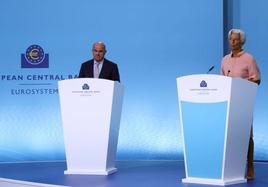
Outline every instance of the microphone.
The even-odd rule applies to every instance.
[[[207,72],[208,75],[214,68],[214,66],[211,66]]]
[[[226,76],[230,76],[229,75],[231,71],[229,69]]]

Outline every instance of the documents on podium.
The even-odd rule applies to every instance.
[[[253,112],[257,88],[257,84],[248,81],[240,78],[234,78],[218,75],[199,74],[201,75],[190,75],[177,78],[177,84],[179,103],[180,119],[183,141],[184,158],[186,177],[182,182],[187,183],[194,183],[218,185],[226,185],[246,182],[245,174],[248,146],[253,116]]]
[[[63,173],[68,174],[78,174],[107,175],[116,172],[115,163],[119,130],[122,107],[123,95],[123,86],[118,82],[103,79],[83,78],[76,79],[64,80],[58,82],[60,101],[61,112],[63,127],[64,138],[67,166],[67,170]]]

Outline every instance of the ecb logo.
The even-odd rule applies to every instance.
[[[207,87],[207,85],[206,81],[202,80],[200,84],[200,87]]]
[[[89,90],[90,89],[89,85],[85,83],[82,87],[82,90]]]
[[[49,55],[44,53],[44,51],[41,46],[35,44],[28,47],[25,54],[21,54],[21,68],[48,68],[49,66]]]

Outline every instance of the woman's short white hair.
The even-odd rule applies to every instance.
[[[236,33],[240,35],[241,43],[243,45],[244,45],[246,41],[246,37],[245,32],[240,29],[231,29],[228,34],[228,38],[230,41],[230,37],[232,33]]]

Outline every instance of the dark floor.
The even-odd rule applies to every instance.
[[[117,164],[118,172],[108,176],[65,175],[63,173],[66,168],[66,162],[47,162],[25,163],[8,163],[0,164],[0,178],[4,178],[18,180],[49,184],[76,187],[211,187],[211,185],[183,184],[180,180],[185,177],[184,166],[182,161],[118,161]],[[235,185],[231,185],[231,187],[268,187],[268,163],[255,163],[255,172],[256,176],[254,180],[247,183]]]

